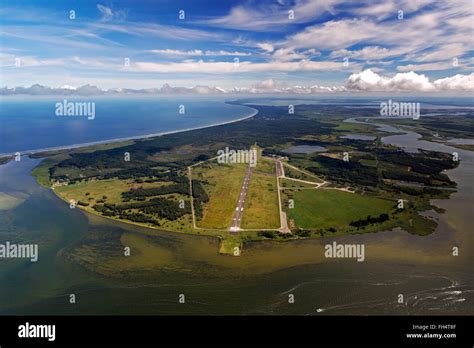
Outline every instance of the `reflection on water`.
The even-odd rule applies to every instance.
[[[474,145],[474,139],[468,139],[458,138],[454,138],[456,139],[451,139],[447,141],[448,143],[460,145]]]
[[[447,174],[458,183],[458,191],[448,200],[438,200],[432,203],[447,210],[442,214],[427,212],[438,219],[438,228],[433,234],[424,237],[412,235],[400,230],[336,238],[338,242],[365,243],[366,262],[323,258],[324,244],[332,242],[334,238],[278,243],[248,243],[241,258],[220,256],[217,251],[218,240],[212,238],[161,232],[115,222],[70,208],[50,191],[37,185],[29,173],[38,161],[25,158],[20,162],[12,162],[0,167],[0,192],[16,191],[29,195],[25,201],[12,209],[0,211],[0,239],[30,237],[40,243],[40,259],[36,264],[0,261],[0,313],[77,314],[307,314],[317,315],[348,314],[472,314],[474,282],[472,272],[473,241],[469,223],[473,210],[472,176],[474,161],[472,152],[456,149],[460,157],[460,166]],[[153,256],[145,269],[130,269],[126,276],[106,277],[67,261],[71,250],[85,239],[102,235],[130,238],[139,246],[145,237],[150,244],[146,252]],[[415,151],[419,148],[448,152],[455,151],[449,146],[420,140],[416,133],[395,129],[394,133],[405,133],[384,137],[383,141]],[[128,260],[112,261],[105,259],[103,267],[126,267]],[[77,302],[74,306],[67,303],[69,293],[76,293]],[[186,305],[179,305],[177,299],[180,293],[186,294]],[[454,258],[451,253],[453,245],[460,247],[460,255]],[[288,304],[289,293],[295,294],[295,304]],[[398,294],[404,294],[404,304],[397,303]]]

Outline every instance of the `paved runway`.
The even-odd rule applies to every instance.
[[[245,201],[247,194],[249,185],[251,178],[253,167],[249,167],[247,168],[239,199],[233,217],[232,224],[229,232],[235,232],[239,231],[244,208]]]
[[[284,172],[283,165],[279,159],[277,160],[276,161],[276,175],[277,177],[281,177],[284,176]]]

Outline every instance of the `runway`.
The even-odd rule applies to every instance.
[[[252,174],[254,168],[249,166],[246,171],[246,172],[238,202],[232,220],[232,224],[230,228],[230,232],[238,232],[240,229],[241,222],[243,214],[244,206]]]

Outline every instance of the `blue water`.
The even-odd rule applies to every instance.
[[[159,98],[141,97],[101,98],[77,97],[73,98],[65,97],[31,98],[27,100],[22,100],[18,98],[0,98],[0,154],[20,152],[24,151],[66,146],[173,131],[206,126],[228,122],[253,114],[255,110],[244,106],[226,104],[222,99],[206,99],[186,96],[169,98],[164,96]],[[95,102],[95,119],[90,119],[86,116],[56,116],[56,103],[63,102],[64,98],[68,101],[89,102]],[[180,104],[185,106],[185,114],[179,113]]]

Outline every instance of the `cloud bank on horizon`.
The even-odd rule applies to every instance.
[[[70,4],[60,1],[38,2],[27,0],[20,5],[13,0],[4,0],[0,6],[2,18],[0,56],[0,95],[29,94],[36,95],[57,94],[186,93],[289,93],[306,94],[360,92],[424,92],[431,93],[448,92],[470,94],[474,93],[473,24],[473,6],[471,0],[450,1],[446,0],[362,0],[357,2],[340,0],[277,0],[272,2],[252,0],[227,2],[217,1],[127,1],[100,3],[89,1],[78,1]]]

